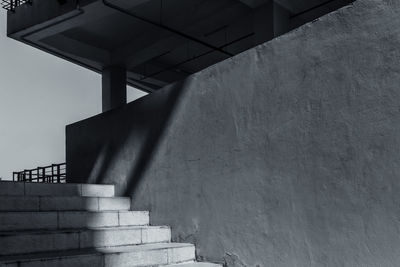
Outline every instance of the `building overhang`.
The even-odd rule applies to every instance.
[[[281,0],[274,2],[270,0],[176,0],[56,0],[32,0],[31,4],[23,4],[8,12],[7,32],[10,37],[100,73],[107,66],[119,66],[127,69],[127,83],[144,91],[151,92],[170,83],[184,78],[189,75],[271,39],[323,13],[347,3],[352,0],[337,0],[328,8],[322,6],[316,14],[306,13],[296,17],[295,14],[324,1],[318,0],[309,0],[309,5],[298,5],[299,1]]]

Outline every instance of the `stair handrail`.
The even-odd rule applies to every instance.
[[[22,171],[13,172],[13,181],[18,182],[31,182],[54,183],[66,183],[66,163],[60,163],[58,164],[52,164],[48,166],[38,167],[31,169],[26,169]]]

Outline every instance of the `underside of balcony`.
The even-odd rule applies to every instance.
[[[144,91],[151,92],[246,50],[280,35],[308,21],[350,2],[350,0],[339,0],[326,2],[318,0],[300,1],[283,0],[274,2],[266,0],[170,0],[166,1],[160,0],[34,0],[30,1],[18,1],[8,7],[8,36],[100,73],[108,66],[118,66],[127,70],[126,80],[128,84]]]

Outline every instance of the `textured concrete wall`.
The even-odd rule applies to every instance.
[[[106,182],[117,183],[120,194],[133,195],[133,206],[138,209],[150,209],[154,224],[170,224],[173,228],[174,240],[196,242],[198,257],[216,261],[225,261],[228,266],[381,266],[399,266],[400,255],[400,0],[360,0],[354,4],[263,45],[207,69],[183,81],[119,109],[67,127],[67,155],[69,178],[77,181]]]

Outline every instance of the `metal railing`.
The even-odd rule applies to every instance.
[[[38,167],[34,169],[28,169],[18,172],[13,172],[13,181],[20,182],[31,182],[54,183],[66,183],[66,163],[62,163],[60,164],[53,164],[49,166],[42,167]]]
[[[1,0],[1,4],[2,8],[3,8],[9,11],[13,11],[14,12],[16,7],[27,3],[30,4],[32,3],[32,0]]]

